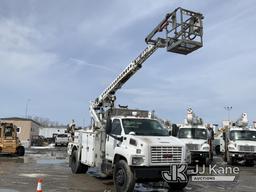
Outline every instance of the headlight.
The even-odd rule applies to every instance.
[[[144,163],[144,158],[142,157],[132,157],[132,165],[140,165]]]
[[[228,149],[231,151],[233,151],[237,149],[233,146],[229,146]]]
[[[209,151],[210,147],[209,149],[209,144],[206,142],[205,142],[202,144],[201,145],[202,148],[200,148],[204,151]]]
[[[208,151],[209,151],[209,147],[207,146],[206,146],[202,148],[203,150]]]

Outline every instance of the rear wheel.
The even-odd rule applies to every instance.
[[[181,182],[183,183],[179,182],[181,183],[168,183],[169,187],[169,190],[179,190],[183,189],[187,186],[188,182]]]
[[[234,164],[234,160],[233,157],[228,156],[227,159],[227,164],[229,165],[233,165]]]
[[[73,173],[77,174],[82,173],[86,173],[88,169],[88,166],[81,163],[78,157],[78,152],[77,150],[73,150],[69,160],[71,162],[69,162],[72,172]]]
[[[245,166],[253,167],[254,165],[254,160],[247,160],[245,164],[247,165]]]
[[[215,147],[215,151],[216,155],[220,155],[221,154],[220,149],[220,145],[218,145]]]
[[[17,146],[16,154],[19,156],[24,156],[25,154],[25,150],[24,146],[19,146],[18,148]]]
[[[134,190],[135,182],[135,178],[133,172],[125,160],[120,160],[120,161],[116,163],[114,170],[114,176],[113,174],[114,180],[114,181],[116,192],[133,192]]]

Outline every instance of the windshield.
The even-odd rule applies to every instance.
[[[6,126],[4,131],[5,137],[12,137],[13,135],[13,131],[14,131],[13,127],[9,126],[7,128]]]
[[[244,130],[237,130],[235,131],[231,131],[230,134],[230,140],[249,140],[256,141],[256,131]]]
[[[160,123],[158,121],[149,119],[123,119],[122,122],[125,134],[129,134],[130,132],[134,132],[136,136],[137,135],[154,136],[169,136],[168,130],[162,127]]]
[[[187,138],[198,139],[202,139],[206,140],[207,138],[207,136],[206,129],[194,128],[183,128],[179,129],[178,137],[181,138]]]

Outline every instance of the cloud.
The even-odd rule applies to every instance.
[[[75,66],[74,65],[80,68],[86,68],[88,67],[97,69],[106,71],[110,72],[114,73],[112,72],[116,72],[116,71],[110,68],[106,67],[102,65],[91,64],[86,62],[86,61],[80,59],[74,58],[70,58],[69,60],[71,64],[71,65]]]

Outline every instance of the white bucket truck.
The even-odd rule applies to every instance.
[[[256,158],[256,129],[253,127],[248,126],[248,118],[246,113],[242,113],[241,117],[234,123],[231,123],[231,126],[227,127],[225,132],[223,132],[223,138],[221,141],[221,147],[220,145],[221,152],[223,152],[225,156],[228,163],[232,165],[233,163],[238,162],[244,162],[249,166],[254,166],[254,165]]]
[[[207,129],[203,122],[203,120],[197,116],[195,114],[191,108],[187,108],[187,117],[184,121],[184,124],[179,125],[178,129],[177,136],[180,139],[186,144],[187,156],[188,160],[187,161],[193,164],[196,163],[204,164],[208,164],[209,158],[209,145],[207,139]]]
[[[146,111],[136,110],[132,110],[124,107],[116,108],[114,104],[116,99],[115,94],[142,66],[145,60],[151,56],[158,48],[167,48],[167,51],[186,55],[202,46],[202,22],[203,16],[199,13],[194,12],[180,8],[178,8],[173,12],[167,14],[164,19],[146,38],[147,48],[133,61],[118,76],[95,101],[91,102],[89,109],[92,119],[90,130],[75,130],[74,141],[69,143],[68,148],[68,154],[70,158],[70,166],[73,173],[81,173],[86,172],[89,167],[97,167],[106,176],[113,175],[115,188],[117,192],[133,191],[135,182],[143,181],[156,181],[163,180],[162,175],[162,171],[170,171],[170,165],[184,163],[185,161],[185,145],[178,139],[169,135],[168,132],[156,119],[152,118],[150,113]],[[186,186],[187,182],[178,182],[174,183],[169,183],[169,187],[180,189]],[[155,37],[156,34],[162,33],[163,30],[167,33],[163,37]]]

